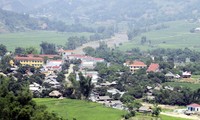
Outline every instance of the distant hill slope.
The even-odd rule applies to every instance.
[[[123,1],[119,0],[110,0],[106,1],[98,0],[53,0],[55,1],[50,1],[35,10],[32,11],[31,14],[38,15],[44,15],[54,17],[58,19],[67,19],[71,18],[75,19],[79,18],[81,20],[89,19],[91,21],[96,21],[115,20],[119,21],[126,20],[135,20],[133,21],[142,20],[163,21],[167,21],[177,19],[181,19],[193,17],[199,17],[200,15],[200,7],[197,6],[200,4],[200,0],[145,0],[127,0]]]
[[[39,22],[35,19],[30,18],[28,15],[25,15],[12,12],[6,11],[0,9],[0,23],[1,25],[0,30],[1,30],[0,32],[4,32],[8,31],[6,32],[22,31],[29,29],[39,29]]]
[[[0,8],[4,10],[12,11],[20,13],[25,13],[34,9],[36,9],[41,6],[50,2],[51,2],[55,0],[0,0]]]

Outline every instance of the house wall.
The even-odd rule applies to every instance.
[[[198,112],[200,111],[200,107],[187,107],[188,112],[189,111],[193,111]]]
[[[147,68],[144,66],[129,66],[131,72],[133,72],[133,73],[138,70],[142,68]]]
[[[22,64],[22,66],[28,65],[33,66],[37,68],[41,67],[44,63],[43,61],[27,60],[19,60],[20,64]]]

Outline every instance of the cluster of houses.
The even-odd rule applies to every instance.
[[[100,58],[97,58],[89,56],[84,55],[74,54],[72,50],[64,50],[62,49],[58,51],[59,53],[59,55],[43,55],[45,54],[37,55],[31,55],[33,54],[25,55],[18,55],[14,57],[14,61],[12,60],[11,59],[10,63],[13,69],[18,67],[15,65],[19,63],[23,66],[27,66],[26,65],[32,66],[36,68],[40,68],[40,72],[44,74],[45,75],[45,79],[43,80],[43,84],[41,85],[37,83],[31,83],[29,87],[32,92],[35,93],[39,92],[40,93],[45,89],[59,89],[62,85],[62,83],[61,83],[56,80],[57,76],[56,72],[57,73],[61,72],[62,68],[63,63],[64,65],[65,60],[71,61],[72,60],[81,60],[81,65],[80,63],[79,69],[83,74],[84,76],[88,76],[92,78],[92,83],[95,84],[97,83],[98,79],[98,72],[93,70],[98,62],[104,62],[104,59]],[[77,80],[79,79],[78,75],[78,71],[77,74]],[[29,71],[26,72],[31,74],[31,72]],[[49,92],[49,96],[51,96],[50,94]],[[59,92],[54,92],[56,93],[60,92],[58,91]]]
[[[120,100],[116,100],[114,99],[108,95],[102,96],[98,93],[97,89],[103,87],[109,88],[105,91],[108,93],[112,96],[118,94],[119,94],[121,98],[122,96],[125,92],[122,92],[115,88],[115,87],[117,84],[117,82],[116,81],[110,82],[106,81],[108,82],[101,83],[99,84],[95,84],[95,86],[91,94],[89,99],[94,102],[100,103],[105,105],[106,106],[122,110],[125,109],[125,108],[123,104]]]
[[[136,60],[137,61],[126,61],[124,64],[124,66],[130,67],[129,68],[132,73],[134,73],[138,70],[144,68],[148,69],[146,71],[147,73],[152,72],[159,72],[163,71],[159,69],[160,67],[158,63],[151,63],[148,67],[144,62],[140,61]],[[183,71],[181,75],[177,74],[174,74],[171,72],[166,73],[165,76],[166,77],[170,79],[174,79],[185,78],[191,78],[192,75],[191,72],[187,71]]]
[[[123,104],[120,100],[116,100],[108,95],[102,96],[98,93],[97,89],[102,87],[106,87],[108,88],[106,92],[113,96],[119,93],[120,97],[126,92],[122,92],[117,89],[116,88],[117,83],[116,81],[110,82],[98,83],[99,78],[98,73],[98,72],[94,70],[95,67],[97,63],[101,62],[105,62],[105,60],[101,58],[97,58],[85,55],[74,54],[72,50],[66,50],[60,49],[59,51],[59,55],[36,55],[16,56],[14,57],[14,61],[9,62],[13,67],[17,62],[19,63],[23,66],[28,65],[33,66],[36,68],[40,68],[41,72],[41,73],[45,74],[45,78],[43,82],[43,86],[37,83],[33,83],[29,85],[30,91],[34,92],[38,92],[40,93],[45,89],[54,89],[49,94],[50,97],[59,97],[63,95],[58,91],[56,90],[59,89],[62,85],[62,83],[61,83],[56,80],[57,76],[56,72],[57,73],[59,73],[62,69],[62,65],[64,64],[65,60],[81,60],[81,63],[79,67],[79,71],[83,73],[84,76],[88,76],[92,78],[92,82],[95,86],[91,94],[89,99],[94,102],[97,102],[105,105],[106,106],[112,107],[118,109],[126,109]],[[152,72],[161,72],[159,64],[155,63],[151,63],[148,67],[144,62],[138,60],[134,61],[126,61],[123,65],[129,67],[130,71],[134,73],[138,70],[145,68],[147,73]],[[153,93],[154,88],[155,90],[159,90],[163,87],[161,85],[157,85],[156,87],[147,86],[146,99],[149,100],[154,100],[155,98],[152,93]],[[177,78],[178,79],[182,77],[183,78],[191,78],[191,72],[187,72],[187,71],[182,73],[182,75],[174,74],[172,72],[168,72],[165,76],[171,79]],[[200,105],[194,104],[192,104],[187,107],[188,112],[189,111],[200,111]],[[139,110],[139,111],[144,112],[152,112],[152,110],[146,107],[142,106]],[[165,89],[168,89],[173,90],[173,88],[169,86],[165,86],[164,90]],[[79,81],[78,72],[76,74],[76,80]],[[57,58],[56,60],[53,58]]]

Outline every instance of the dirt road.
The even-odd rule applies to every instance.
[[[195,120],[200,120],[200,117],[192,115],[190,116],[184,114],[180,114],[172,112],[161,112],[162,115],[165,115],[175,117],[188,119]]]
[[[106,42],[108,46],[109,47],[113,48],[113,47],[117,46],[121,43],[128,42],[128,38],[126,33],[116,33],[118,34],[114,34],[116,35],[111,38],[102,40],[100,40]],[[84,44],[81,46],[75,49],[74,52],[76,54],[84,54],[83,49],[83,48],[88,47],[97,48],[99,46],[99,42],[101,41],[94,41],[92,42],[91,42]]]

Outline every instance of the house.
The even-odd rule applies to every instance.
[[[116,83],[118,82],[114,81],[111,83],[107,81],[105,83],[101,83],[100,86],[104,87],[109,86],[114,86],[118,84]]]
[[[192,76],[191,72],[185,71],[187,72],[183,72],[182,75],[183,78],[191,78],[191,74]]]
[[[74,54],[74,50],[65,50],[61,48],[61,49],[58,50],[58,53],[64,57],[66,57],[66,56]]]
[[[46,64],[45,66],[44,64],[44,69],[54,71],[60,71],[62,68],[63,61],[61,60],[48,60]]]
[[[82,72],[85,77],[91,77],[92,79],[92,83],[97,83],[99,76],[98,77],[98,72],[96,71],[85,71],[83,72]]]
[[[138,112],[145,113],[151,113],[153,111],[149,108],[144,106],[141,106],[138,110]]]
[[[122,102],[118,100],[114,101],[110,101],[110,107],[121,110],[125,109],[124,108],[124,106]]]
[[[151,63],[147,70],[147,72],[159,72],[159,64],[155,63]]]
[[[108,96],[99,96],[98,98],[97,96],[97,101],[111,101],[113,99]]]
[[[94,69],[96,65],[95,64],[94,62],[90,61],[82,61],[80,67],[82,69],[86,69],[84,68],[90,69]]]
[[[187,105],[187,111],[194,112],[200,112],[200,105],[195,103],[191,103],[193,104]]]
[[[18,62],[23,66],[29,65],[34,67],[36,68],[43,67],[41,66],[45,63],[44,62],[43,58],[39,57],[35,57],[34,55],[28,55],[26,56],[18,56],[14,57],[15,62]]]
[[[62,95],[62,93],[58,92],[60,91],[55,90],[49,93],[50,98],[51,97],[61,97]]]
[[[34,83],[29,85],[29,90],[32,92],[38,91],[39,92],[41,88],[42,87],[38,84],[34,82]]]
[[[138,70],[143,68],[147,68],[147,65],[144,63],[140,61],[132,61],[134,62],[130,61],[126,61],[128,62],[124,63],[125,66],[128,66],[131,72],[134,73]]]
[[[200,32],[200,28],[195,28],[195,32]]]
[[[111,88],[107,90],[107,92],[113,95],[114,95],[118,93],[119,93],[122,98],[122,95],[126,92],[121,92],[117,89],[115,88]]]
[[[55,58],[59,58],[60,56],[59,55],[55,55],[45,54],[39,54],[41,55],[36,55],[39,57],[51,59]]]
[[[169,73],[165,74],[165,77],[169,79],[171,79],[175,78],[175,75],[171,72],[167,72]]]

